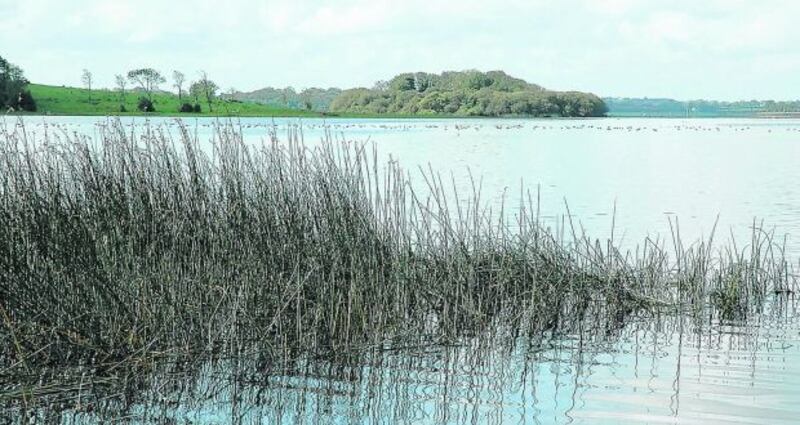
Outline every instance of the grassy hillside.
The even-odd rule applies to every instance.
[[[28,86],[38,106],[38,114],[69,115],[143,115],[137,108],[137,102],[142,93],[137,91],[127,91],[123,99],[119,92],[104,89],[91,91],[80,88],[32,84]],[[213,103],[212,112],[205,102],[200,102],[202,113],[180,113],[179,109],[182,102],[194,103],[194,99],[184,96],[181,102],[174,93],[153,93],[153,100],[156,111],[146,115],[213,116],[225,115],[242,116],[320,116],[319,113],[295,109],[281,108],[249,102],[218,100]],[[123,104],[127,112],[120,112]]]

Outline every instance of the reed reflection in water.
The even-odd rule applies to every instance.
[[[570,333],[553,332],[540,338],[517,336],[507,328],[444,344],[421,337],[333,360],[300,359],[277,370],[263,366],[257,354],[199,365],[180,363],[160,365],[155,373],[126,391],[111,387],[83,397],[84,411],[40,412],[39,419],[62,423],[137,423],[215,424],[219,423],[348,424],[432,424],[669,423],[794,423],[800,413],[798,380],[800,376],[800,320],[795,299],[783,296],[771,300],[762,312],[744,321],[726,321],[710,316],[693,317],[641,312],[625,318],[624,323],[611,323],[591,314],[584,317]]]

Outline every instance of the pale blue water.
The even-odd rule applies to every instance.
[[[243,384],[228,377],[231,363],[204,368],[200,379],[181,394],[153,390],[153,400],[112,418],[128,418],[134,423],[163,423],[165,417],[180,424],[645,424],[797,424],[800,395],[800,316],[795,303],[774,305],[753,321],[738,324],[698,323],[683,317],[631,317],[622,329],[608,333],[587,330],[584,334],[565,335],[532,349],[525,339],[475,338],[449,348],[425,347],[368,355],[361,365],[319,367],[305,375],[275,376],[247,375]],[[155,388],[166,386],[166,380],[156,379]],[[86,416],[73,417],[79,424]]]

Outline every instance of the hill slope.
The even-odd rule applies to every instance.
[[[138,91],[127,91],[124,97],[119,92],[104,89],[91,91],[84,89],[71,87],[30,84],[28,87],[37,103],[39,114],[68,115],[142,115],[137,109],[137,103],[142,94]],[[319,114],[300,110],[275,107],[253,103],[217,99],[213,103],[210,111],[207,102],[200,101],[201,113],[179,113],[181,104],[185,102],[194,104],[195,100],[185,96],[180,101],[177,95],[166,92],[159,92],[152,95],[155,111],[147,115],[216,116],[224,115],[241,116],[319,116]],[[121,106],[124,106],[125,112],[121,112]]]

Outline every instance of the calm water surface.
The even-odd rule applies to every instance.
[[[179,397],[152,389],[151,402],[131,408],[129,422],[156,423],[167,418],[174,423],[484,423],[497,424],[598,423],[701,424],[716,423],[797,424],[800,412],[800,315],[792,297],[769,301],[764,311],[741,322],[722,322],[712,317],[631,316],[616,328],[552,336],[536,343],[507,335],[476,337],[444,348],[417,347],[373,353],[352,366],[292,376],[275,376],[233,385],[226,377],[229,366],[209,366],[191,385],[191,396]],[[308,144],[319,143],[326,131],[345,139],[373,141],[381,161],[398,160],[413,175],[428,166],[455,182],[462,194],[470,191],[469,172],[482,182],[482,196],[499,206],[503,191],[510,206],[517,202],[521,185],[541,193],[543,215],[557,225],[568,204],[574,220],[593,237],[609,237],[615,203],[615,237],[633,246],[647,236],[669,236],[670,220],[679,220],[682,239],[687,242],[708,236],[719,214],[718,239],[745,238],[756,218],[780,235],[789,234],[787,246],[793,258],[800,256],[800,120],[711,119],[461,120],[244,119],[236,120],[248,142],[257,143],[275,125],[279,135],[300,123]],[[96,136],[106,119],[93,117],[32,117],[25,120],[29,132],[66,131]],[[190,119],[186,122],[202,141],[212,138],[214,119]],[[125,124],[140,131],[146,120],[124,118]],[[63,422],[90,420],[90,415],[64,416]],[[173,119],[153,118],[148,123],[174,125]]]
[[[588,319],[582,332],[544,338],[536,342],[502,333],[471,338],[444,347],[418,346],[367,353],[352,366],[317,364],[286,375],[248,371],[247,367],[233,362],[206,366],[190,376],[171,373],[153,379],[143,402],[97,420],[91,414],[65,415],[63,423],[98,423],[112,419],[141,423],[222,424],[566,424],[797,424],[800,395],[800,313],[794,300],[782,299],[770,304],[764,312],[751,320],[733,323],[697,318],[643,315],[628,317],[621,328]]]

